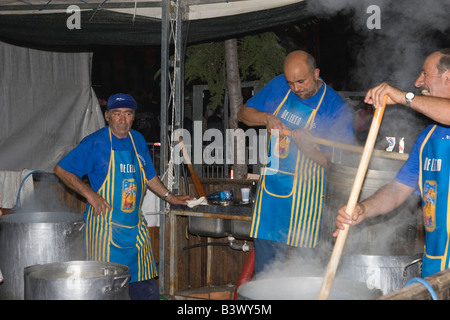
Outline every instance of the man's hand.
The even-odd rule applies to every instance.
[[[94,215],[100,215],[98,214],[106,215],[107,211],[107,210],[111,210],[112,208],[108,202],[102,197],[98,194],[94,192],[92,192],[89,196],[89,198],[85,198],[94,209]]]
[[[386,104],[405,104],[405,98],[406,92],[400,90],[386,83],[381,83],[381,84],[369,90],[366,94],[364,102],[368,104],[371,104],[375,106],[375,108],[381,107],[383,103],[384,96],[388,94],[388,98]]]
[[[108,209],[113,209],[108,202],[93,190],[92,190],[90,186],[85,183],[79,178],[75,175],[63,169],[58,165],[55,166],[54,172],[63,183],[70,188],[85,198],[90,205],[94,208],[94,215],[102,214],[105,215]]]
[[[276,137],[281,137],[285,134],[283,132],[288,130],[288,129],[280,119],[275,116],[271,114],[267,113],[266,116],[266,128],[269,134],[270,134]]]
[[[160,197],[161,197],[167,193],[168,191],[167,189],[159,178],[160,177],[156,176],[146,182],[150,190]],[[165,199],[165,201],[169,202],[170,204],[177,205],[187,205],[187,201],[191,199],[189,195],[175,195],[170,193]]]
[[[192,199],[191,198],[191,197],[187,195],[176,195],[170,194],[165,200],[171,204],[174,205],[187,205],[187,201]]]
[[[355,208],[352,215],[348,214],[346,211],[346,205],[342,207],[338,210],[338,214],[336,219],[336,223],[337,229],[333,234],[334,237],[338,236],[339,230],[344,230],[345,228],[344,224],[351,225],[356,225],[364,220],[366,216],[365,215],[365,206],[359,203],[355,206]]]

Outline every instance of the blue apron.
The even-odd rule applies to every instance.
[[[145,193],[147,181],[144,170],[138,158],[136,148],[131,134],[129,134],[135,151],[116,151],[112,149],[112,139],[110,130],[111,154],[108,172],[104,182],[98,192],[111,206],[113,210],[108,210],[106,215],[99,215],[95,216],[93,207],[89,205],[86,220],[86,242],[87,260],[104,261],[123,264],[129,266],[131,278],[129,282],[143,281],[157,276],[157,270],[152,250],[146,222],[141,211],[141,204]]]
[[[424,225],[426,230],[425,245],[425,254],[423,259],[422,274],[422,278],[449,268],[449,234],[450,228],[448,216],[449,210],[449,187],[450,165],[449,161],[445,161],[450,153],[450,140],[446,139],[429,139],[436,126],[430,130],[421,147],[420,158],[420,164],[419,185],[422,197],[422,201],[424,220]]]
[[[296,247],[313,248],[318,242],[325,187],[325,169],[302,154],[290,137],[278,138],[270,135],[268,150],[268,156],[271,161],[267,163],[260,178],[253,214],[250,237],[275,241]],[[303,104],[290,90],[287,94],[274,113],[289,129],[312,129],[315,117],[326,93],[326,84],[322,83],[325,87],[319,103],[315,109]]]

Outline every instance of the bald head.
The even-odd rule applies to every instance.
[[[287,56],[284,63],[284,71],[295,67],[301,65],[308,68],[312,74],[313,73],[317,67],[314,57],[310,54],[306,52],[301,50],[290,52]]]
[[[307,99],[313,96],[319,89],[322,83],[319,79],[319,70],[316,65],[315,59],[308,53],[304,51],[298,50],[290,53],[286,58],[284,64],[284,74],[287,82],[291,90],[301,99]]]

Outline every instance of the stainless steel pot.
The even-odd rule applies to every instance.
[[[317,299],[323,281],[323,277],[288,277],[284,278],[276,278],[257,280],[246,283],[242,285],[238,288],[238,298],[244,300],[313,300]],[[357,281],[335,278],[330,293],[329,300],[372,300],[382,295],[381,289],[370,289],[363,283]]]
[[[128,284],[131,276],[127,266],[115,263],[91,261],[71,261],[30,266],[24,269],[24,278],[25,300],[129,300],[129,291]]]
[[[388,255],[408,255],[415,254],[414,250],[417,245],[416,237],[419,212],[420,196],[413,194],[398,208],[386,214],[367,219],[350,230],[343,250],[343,254]],[[327,168],[326,177],[326,196],[321,228],[321,239],[322,245],[334,246],[335,239],[332,235],[336,228],[336,218],[338,209],[347,203],[355,177],[361,154],[349,152],[339,155],[335,154],[333,159]],[[359,200],[365,199],[375,193],[379,188],[393,180],[399,168],[403,165],[404,161],[389,159],[373,156],[370,161],[368,170],[363,183]]]
[[[32,265],[85,259],[84,232],[84,222],[81,214],[62,212],[29,212],[25,213],[13,213],[0,217],[0,269],[3,273],[4,281],[0,285],[0,299],[8,299],[19,300],[24,299],[24,285],[23,272],[24,268]]]
[[[387,256],[365,255],[342,255],[337,272],[338,277],[362,282],[366,284],[369,288],[373,287],[380,288],[384,295],[393,291],[403,288],[410,279],[421,276],[421,263],[423,254],[419,253],[415,255],[405,256]]]

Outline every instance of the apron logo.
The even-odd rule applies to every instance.
[[[437,185],[436,181],[431,181],[427,180],[426,182],[425,180],[424,191],[423,204],[424,224],[427,231],[431,232],[435,230],[436,226],[436,203]]]
[[[284,138],[277,138],[274,150],[275,157],[276,156],[280,158],[285,158],[288,156],[289,152],[289,147],[291,139],[287,136],[282,137]]]
[[[125,212],[133,212],[136,206],[136,194],[137,188],[135,179],[125,179],[123,182],[122,193],[121,210]]]

